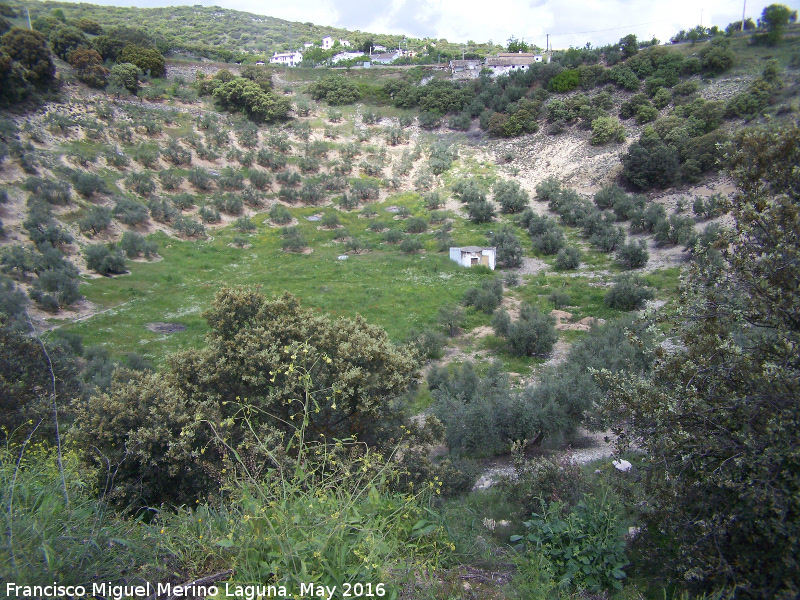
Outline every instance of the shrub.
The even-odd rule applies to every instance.
[[[110,208],[99,206],[91,206],[77,222],[80,231],[83,232],[91,231],[93,235],[106,228],[111,224],[112,216],[112,212]]]
[[[144,204],[122,197],[116,198],[113,214],[116,219],[127,225],[135,226],[146,221],[149,216],[149,210]]]
[[[619,143],[624,142],[626,137],[624,128],[615,117],[599,117],[591,121],[591,128],[592,134],[590,140],[591,145],[602,145],[613,141]]]
[[[396,228],[392,228],[385,232],[384,237],[384,241],[390,244],[395,244],[399,242],[403,239],[403,232]]]
[[[550,91],[561,93],[567,92],[577,88],[580,84],[580,71],[577,69],[573,69],[563,71],[551,79],[548,85]]]
[[[113,250],[105,244],[96,244],[84,247],[83,254],[86,259],[86,267],[103,275],[108,275],[125,272],[125,258],[121,250]]]
[[[308,89],[309,94],[316,100],[324,100],[329,104],[333,106],[352,104],[361,98],[361,94],[356,84],[351,80],[341,75],[329,75],[310,85]]]
[[[491,246],[496,247],[496,260],[498,264],[511,268],[519,267],[522,263],[522,247],[520,241],[509,226],[503,226],[499,231],[492,234],[490,241]]]
[[[470,220],[475,223],[481,223],[488,222],[494,219],[495,215],[495,211],[493,205],[487,200],[483,199],[483,200],[472,202],[467,205],[467,212]]]
[[[406,222],[406,233],[422,233],[427,230],[428,226],[427,222],[424,218],[420,217],[409,217]]]
[[[195,219],[187,216],[182,215],[173,222],[173,228],[180,233],[188,237],[200,237],[205,235],[205,228],[203,224]]]
[[[555,328],[555,321],[553,317],[543,314],[536,308],[529,305],[523,305],[520,311],[520,317],[515,321],[506,320],[502,315],[507,314],[503,311],[496,316],[495,331],[498,335],[507,339],[512,354],[519,356],[532,356],[549,354],[558,338]]]
[[[124,232],[118,246],[125,254],[129,258],[134,258],[141,254],[148,258],[157,251],[157,246],[154,242],[149,242],[141,235],[135,232]]]
[[[529,200],[528,193],[522,188],[518,182],[514,181],[499,180],[494,186],[493,190],[495,201],[500,205],[502,213],[511,214],[521,212],[528,206]]]
[[[653,291],[647,287],[646,281],[638,275],[623,275],[618,277],[611,289],[605,296],[604,301],[607,306],[615,309],[627,311],[642,308],[647,300],[651,300],[654,296]]]
[[[649,254],[647,250],[647,244],[643,239],[636,242],[632,241],[620,247],[617,253],[617,260],[625,269],[637,269],[645,266],[649,259]]]
[[[423,195],[423,202],[425,203],[425,207],[429,210],[436,210],[444,204],[444,200],[438,190],[434,190]]]
[[[569,306],[571,302],[571,297],[567,292],[559,290],[555,290],[548,296],[548,300],[553,303],[555,309],[560,309],[564,307]]]
[[[500,305],[503,295],[503,282],[498,276],[493,279],[482,281],[479,287],[468,289],[463,298],[463,304],[467,306],[472,306],[477,310],[490,314]]]
[[[558,270],[573,270],[579,268],[582,257],[580,250],[572,246],[568,246],[559,250],[555,260],[555,268]]]
[[[133,172],[125,178],[125,186],[130,190],[132,190],[141,196],[148,196],[156,190],[156,185],[150,173],[142,172]]]
[[[173,191],[178,189],[184,180],[184,178],[171,170],[164,170],[159,173],[158,177],[162,187],[166,190]]]
[[[213,180],[210,173],[205,169],[201,167],[194,167],[189,173],[187,178],[190,184],[197,189],[203,191],[207,191],[213,187]]]
[[[691,217],[674,214],[668,218],[658,222],[654,228],[654,238],[657,243],[663,245],[693,245],[693,241],[695,237],[694,222]]]
[[[543,499],[538,513],[533,513],[531,520],[523,523],[529,532],[526,536],[516,535],[511,537],[511,542],[522,542],[521,546],[529,548],[526,558],[521,560],[522,571],[535,560],[543,561],[560,587],[566,584],[595,593],[605,589],[622,590],[622,581],[626,576],[623,570],[629,563],[625,554],[624,527],[617,503],[606,493],[600,499],[588,494],[570,511],[566,514],[564,502],[547,503]]]
[[[623,170],[623,175],[628,182],[638,189],[645,190],[654,187],[668,187],[673,183],[677,174],[679,165],[679,158],[676,150],[672,147],[665,144],[660,140],[643,136],[638,142],[633,143],[626,154],[622,156]]]
[[[402,241],[400,245],[400,249],[402,253],[409,254],[415,253],[423,249],[423,244],[417,236],[406,236]]]
[[[256,224],[250,219],[248,217],[242,216],[237,219],[233,224],[233,229],[240,232],[254,232],[257,228]]]
[[[442,118],[439,113],[431,111],[425,111],[420,113],[419,118],[419,124],[422,129],[431,130],[437,129],[441,126]]]
[[[300,251],[305,247],[307,243],[305,238],[297,227],[284,227],[282,230],[282,246],[283,250],[294,251]]]

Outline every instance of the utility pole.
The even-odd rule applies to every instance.
[[[743,33],[745,30],[745,20],[746,4],[746,0],[744,0],[743,5],[743,12],[741,30]]]

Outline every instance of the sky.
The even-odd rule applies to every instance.
[[[490,2],[470,0],[191,0],[185,4],[215,5],[284,19],[376,33],[403,35],[418,38],[427,37],[461,43],[491,41],[504,45],[511,36],[544,48],[548,32],[552,48],[582,47],[589,41],[594,47],[612,43],[632,32],[641,40],[657,38],[663,43],[680,30],[693,28],[697,25],[725,27],[730,22],[741,20],[745,0],[672,0],[659,2],[643,0],[494,0]],[[179,5],[179,1],[159,0],[88,0],[92,3],[144,7]],[[756,21],[765,6],[774,2],[749,0],[746,4],[746,16]],[[794,0],[785,4],[795,11],[800,0]]]

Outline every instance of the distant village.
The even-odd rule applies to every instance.
[[[325,36],[319,46],[308,42],[304,44],[304,48],[289,52],[276,53],[269,59],[268,63],[297,68],[303,61],[304,52],[311,48],[319,47],[323,50],[331,50],[335,48],[343,48],[341,52],[333,55],[328,62],[329,67],[345,63],[356,64],[365,68],[375,65],[390,65],[402,57],[413,58],[418,55],[415,51],[399,48],[391,50],[381,45],[370,46],[368,52],[346,50],[353,46],[349,40],[341,39],[336,40],[331,36]],[[482,59],[450,60],[446,67],[455,78],[469,79],[477,77],[485,69],[493,76],[503,75],[516,70],[526,70],[534,63],[549,62],[549,55],[544,54],[517,52],[519,53],[500,53],[495,56],[488,56]],[[265,64],[263,61],[256,64]]]

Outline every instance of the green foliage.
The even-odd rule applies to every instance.
[[[361,94],[356,84],[342,75],[329,75],[308,86],[308,92],[315,100],[324,100],[329,104],[333,106],[352,104],[361,98]]]
[[[112,213],[110,208],[101,206],[91,206],[78,220],[78,225],[81,232],[91,231],[94,235],[108,227],[111,223],[112,217]]]
[[[288,100],[275,94],[271,91],[265,91],[261,85],[249,79],[237,77],[217,87],[213,92],[214,97],[223,108],[234,111],[238,110],[243,112],[254,121],[269,123],[285,119],[288,115],[290,105]]]
[[[498,180],[493,189],[494,197],[495,202],[499,203],[501,208],[501,213],[511,214],[520,212],[528,206],[529,201],[528,192],[521,188],[518,182],[511,180]]]
[[[493,205],[485,199],[476,201],[467,204],[467,212],[470,220],[475,223],[485,223],[493,220],[495,216],[495,211]]]
[[[580,71],[577,69],[563,71],[551,79],[548,85],[548,89],[553,92],[564,93],[576,89],[580,84]]]
[[[622,156],[623,170],[623,175],[627,181],[637,189],[644,190],[654,187],[664,188],[669,186],[674,182],[679,166],[679,158],[675,149],[671,146],[665,144],[657,138],[653,138],[642,136],[639,141],[632,144],[626,154]]]
[[[645,266],[649,259],[649,254],[647,250],[647,245],[645,241],[640,239],[636,242],[632,241],[620,247],[616,257],[620,264],[627,269],[637,269]]]
[[[568,513],[563,503],[557,501],[548,503],[542,500],[538,513],[533,513],[531,520],[523,523],[528,532],[525,536],[512,536],[511,542],[522,542],[520,549],[528,547],[528,561],[533,562],[535,556],[544,556],[557,580],[594,593],[604,589],[622,589],[622,581],[626,576],[624,569],[629,563],[625,553],[624,528],[615,498],[605,494],[599,498],[588,494]],[[523,571],[527,565],[521,560]]]
[[[15,27],[0,38],[0,104],[6,105],[19,101],[27,97],[34,87],[45,89],[53,84],[55,77],[55,67],[46,37],[37,31],[32,31]]]
[[[640,276],[627,274],[618,277],[615,281],[611,289],[606,295],[604,299],[607,306],[620,310],[628,311],[642,308],[647,300],[653,299],[654,295],[653,290],[648,287],[646,281]]]
[[[522,247],[520,241],[509,226],[504,226],[498,231],[493,233],[490,239],[490,245],[496,248],[496,262],[508,268],[515,268],[522,265]]]
[[[225,290],[218,295],[213,308],[205,314],[210,327],[206,347],[173,355],[166,370],[157,374],[129,374],[115,379],[110,391],[82,404],[75,440],[90,459],[93,446],[117,466],[117,498],[152,503],[169,499],[185,501],[219,487],[207,469],[238,468],[236,457],[247,457],[266,467],[272,465],[282,437],[288,441],[295,431],[294,424],[303,425],[311,438],[344,438],[357,434],[361,442],[372,444],[384,439],[384,431],[396,431],[403,414],[396,404],[411,382],[417,367],[415,353],[393,346],[382,329],[368,324],[360,317],[355,320],[341,318],[334,321],[300,305],[296,299],[288,294],[270,301],[256,291]],[[245,410],[239,401],[247,397],[251,410]],[[227,443],[208,445],[218,435]],[[126,448],[136,448],[133,454],[127,454]]]
[[[793,11],[785,5],[777,4],[771,4],[763,9],[761,16],[758,22],[759,27],[767,31],[763,36],[763,40],[770,45],[776,45],[781,38],[784,30],[788,24],[796,22],[797,18],[797,10]],[[762,36],[755,36],[758,40]]]
[[[145,258],[149,258],[157,252],[157,243],[146,240],[142,235],[135,232],[126,231],[123,234],[119,243],[119,247],[125,254],[129,258],[134,258],[143,254]]]
[[[141,71],[139,67],[131,63],[118,63],[113,66],[110,71],[109,82],[134,94],[139,90],[139,78]]]
[[[462,301],[465,306],[472,306],[477,310],[490,314],[499,306],[502,300],[503,288],[502,278],[496,277],[493,279],[487,279],[482,281],[479,287],[468,289]]]
[[[794,349],[799,335],[796,324],[798,263],[797,163],[800,150],[800,130],[794,125],[744,130],[737,135],[727,168],[739,192],[732,197],[736,232],[724,242],[723,260],[706,260],[701,252],[684,285],[675,328],[670,334],[679,338],[680,346],[662,355],[651,378],[607,378],[611,388],[606,412],[628,441],[640,444],[650,459],[645,463],[642,483],[649,509],[646,513],[645,559],[670,580],[684,582],[689,591],[755,598],[793,597],[798,587],[795,541],[799,525],[795,508],[799,490],[797,446],[798,426],[797,399],[798,363]]]
[[[625,141],[625,130],[621,123],[613,117],[599,117],[591,122],[592,135],[589,142],[593,145],[603,145],[610,142],[620,143]]]
[[[81,31],[74,27],[69,26],[65,26],[60,28],[51,36],[50,41],[53,51],[57,56],[63,60],[67,60],[67,55],[78,47],[89,45],[88,39]]]
[[[115,218],[127,225],[135,226],[146,221],[149,215],[149,210],[144,204],[122,197],[116,198],[115,206],[113,210],[113,214]]]
[[[122,251],[114,249],[112,250],[107,244],[97,244],[86,246],[83,250],[87,268],[93,270],[102,275],[118,274],[126,272],[125,261]]]
[[[549,315],[542,314],[537,308],[528,305],[523,305],[520,310],[519,319],[512,321],[507,319],[507,315],[504,311],[496,314],[494,324],[496,334],[507,339],[512,354],[516,356],[538,356],[547,355],[552,349],[558,337],[555,328],[555,319]]]
[[[556,256],[555,263],[555,268],[559,270],[573,270],[579,268],[582,257],[582,254],[579,249],[572,246],[568,246],[559,250]]]

